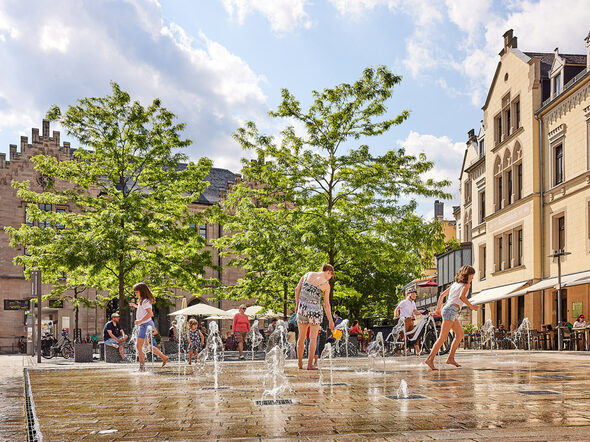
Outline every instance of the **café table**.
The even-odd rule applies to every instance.
[[[574,340],[574,346],[575,350],[589,350],[588,345],[589,347],[590,335],[590,327],[580,327],[572,328],[572,332]],[[579,344],[581,340],[581,345]]]

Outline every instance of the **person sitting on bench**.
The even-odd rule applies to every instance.
[[[119,319],[120,317],[118,313],[113,313],[111,316],[111,321],[106,323],[103,331],[104,337],[104,345],[110,345],[117,348],[118,347],[122,359],[126,358],[125,357],[124,352],[124,343],[128,337],[125,333],[121,328],[119,324]]]

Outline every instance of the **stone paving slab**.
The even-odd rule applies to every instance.
[[[313,440],[534,440],[588,439],[590,428],[590,372],[586,365],[590,360],[588,353],[502,352],[462,352],[457,356],[462,368],[446,367],[439,372],[431,372],[414,357],[401,357],[369,362],[365,359],[335,360],[333,368],[333,382],[347,385],[319,385],[330,382],[329,373],[298,371],[294,361],[287,361],[286,372],[292,389],[281,397],[292,399],[295,405],[259,406],[253,402],[262,398],[263,363],[258,362],[225,363],[219,382],[229,390],[202,390],[212,385],[212,379],[205,374],[194,376],[172,366],[162,369],[153,364],[147,373],[138,373],[134,366],[79,364],[74,368],[45,364],[29,372],[41,430],[46,440],[186,440],[236,439]],[[428,399],[390,400],[384,396],[395,396],[402,379],[407,382],[409,393],[425,395]],[[553,390],[559,394],[529,396],[518,392],[532,390]],[[116,434],[97,434],[102,430],[116,430]]]

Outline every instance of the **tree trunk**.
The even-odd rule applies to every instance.
[[[77,335],[79,327],[79,306],[77,302],[75,302],[75,309],[74,307],[75,317],[74,332],[73,334],[74,342],[80,342],[82,337]],[[74,299],[77,299],[78,296],[77,289],[74,289]]]
[[[131,335],[131,321],[129,307],[126,298],[125,294],[124,279],[124,274],[121,270],[119,273],[119,284],[118,291],[119,295],[118,300],[118,306],[120,317],[121,327],[127,334]]]

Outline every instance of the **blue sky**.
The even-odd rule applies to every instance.
[[[389,103],[391,116],[406,108],[412,112],[408,121],[370,144],[376,153],[403,146],[411,153],[425,152],[437,165],[431,176],[453,180],[454,201],[446,201],[446,216],[450,217],[451,204],[457,204],[459,172],[468,129],[480,127],[481,108],[496,65],[504,31],[513,28],[521,50],[552,52],[556,46],[563,53],[586,53],[583,39],[590,29],[590,9],[583,0],[571,0],[564,9],[563,1],[421,0],[184,0],[36,1],[4,0],[0,5],[0,56],[4,66],[0,71],[0,152],[8,152],[8,144],[19,144],[19,137],[40,126],[44,114],[51,104],[66,106],[85,96],[99,96],[108,93],[110,79],[118,82],[136,98],[146,103],[157,96],[187,124],[186,136],[195,141],[188,153],[194,159],[204,155],[213,159],[216,166],[239,171],[239,158],[244,154],[230,136],[245,121],[254,120],[268,133],[276,133],[287,123],[269,119],[267,112],[279,103],[281,87],[288,87],[304,104],[309,103],[311,90],[356,80],[365,67],[384,64],[404,78]],[[431,217],[432,201],[420,201],[419,213]]]

